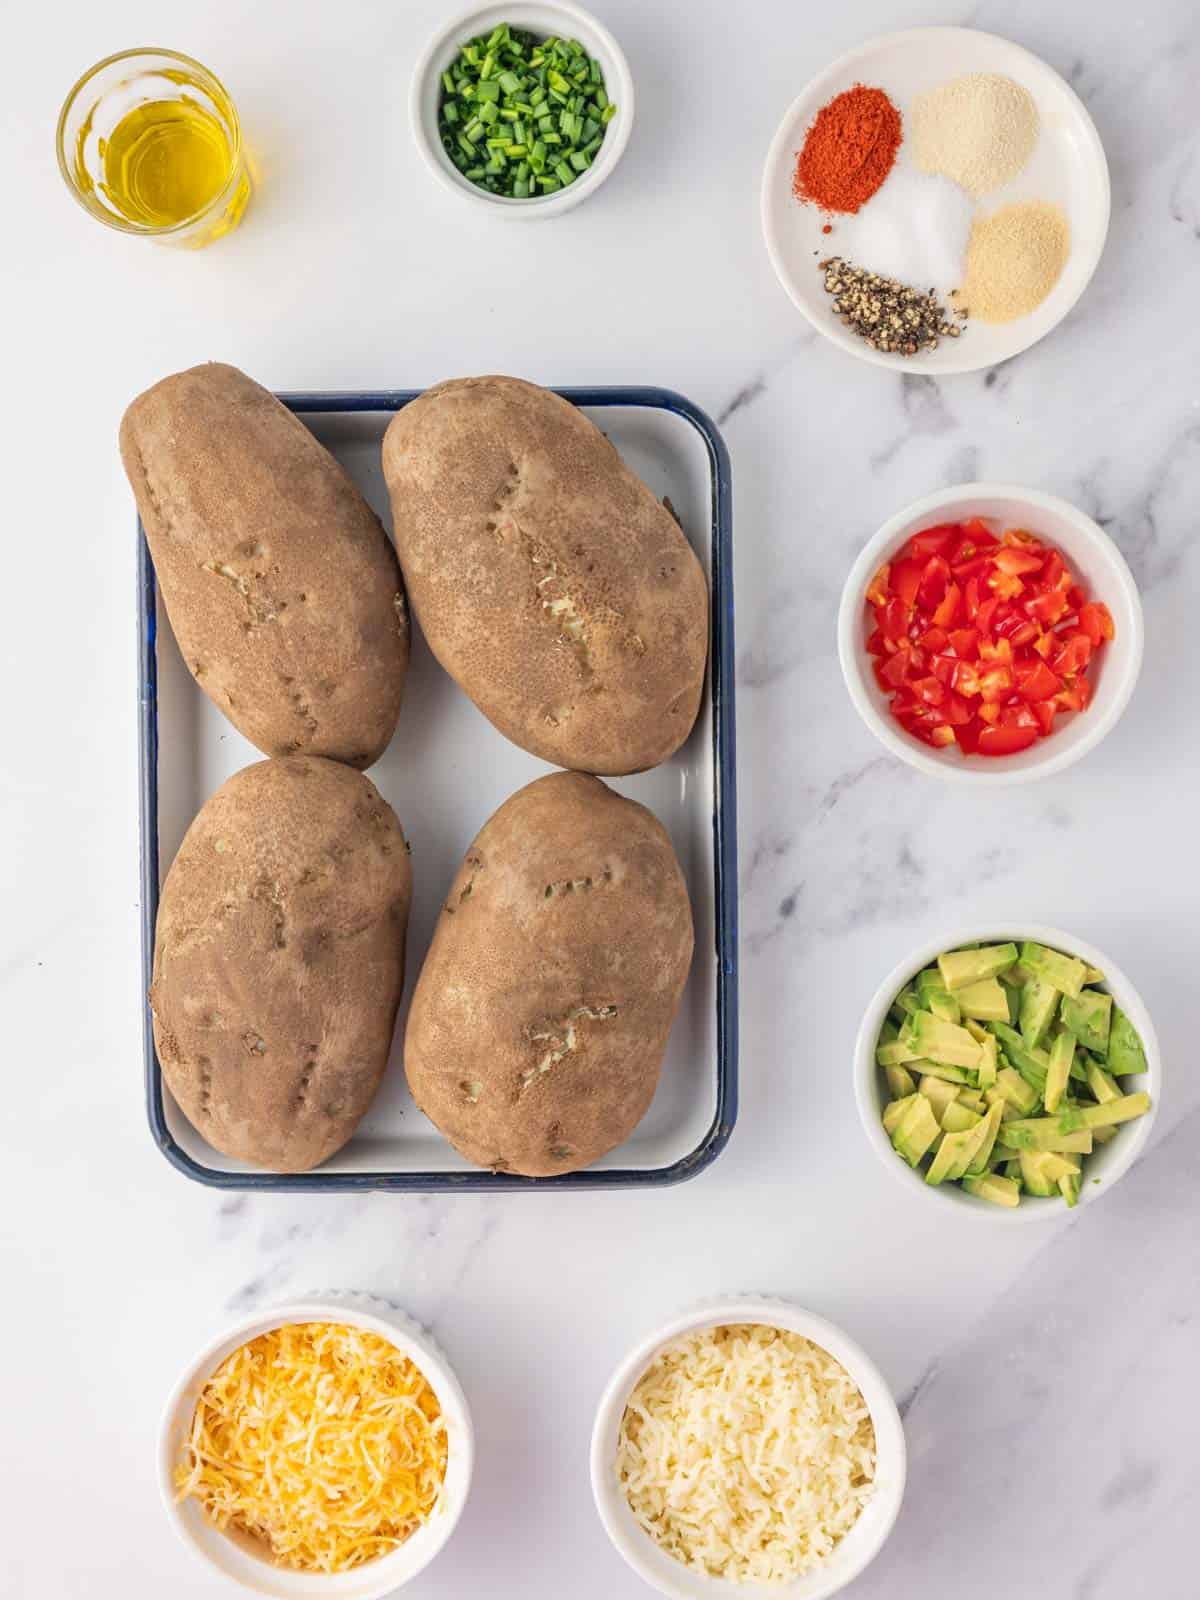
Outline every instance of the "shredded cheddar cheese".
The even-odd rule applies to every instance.
[[[178,1498],[195,1497],[219,1529],[235,1529],[265,1544],[277,1564],[299,1570],[332,1573],[354,1569],[401,1545],[424,1523],[439,1499],[446,1471],[447,1439],[439,1402],[420,1369],[387,1340],[361,1328],[331,1323],[292,1324],[267,1332],[235,1350],[210,1377],[198,1400],[177,1481]]]
[[[727,1581],[785,1583],[820,1566],[854,1524],[872,1492],[875,1474],[875,1435],[865,1398],[844,1368],[826,1351],[791,1331],[750,1323],[707,1329],[674,1340],[660,1351],[631,1394],[619,1429],[617,1476],[636,1520],[663,1549],[692,1569]]]

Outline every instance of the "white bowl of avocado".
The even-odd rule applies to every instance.
[[[1144,653],[1144,626],[1138,588],[1117,543],[1090,516],[1059,497],[1017,486],[979,482],[954,486],[929,495],[893,515],[865,545],[846,579],[839,610],[838,649],[843,675],[853,704],[867,726],[885,748],[919,770],[950,781],[996,786],[1028,781],[1064,771],[1095,748],[1119,721],[1135,689]],[[914,535],[980,519],[997,539],[1007,530],[1023,530],[1059,553],[1088,596],[1107,607],[1114,630],[1082,675],[1088,679],[1090,700],[1083,709],[1062,712],[1047,735],[1009,753],[965,753],[953,739],[941,748],[917,738],[893,716],[889,692],[877,681],[866,640],[876,625],[867,597],[882,569],[900,558]],[[968,609],[959,620],[967,631],[975,625]],[[1068,615],[1055,626],[1067,630],[1076,625]]]
[[[1094,1201],[1113,1187],[1147,1146],[1160,1092],[1161,1066],[1157,1040],[1149,1014],[1131,982],[1107,956],[1073,934],[1042,926],[1002,922],[927,943],[899,964],[881,984],[862,1022],[855,1051],[855,1092],[864,1131],[883,1162],[909,1189],[982,1216],[1042,1221]]]

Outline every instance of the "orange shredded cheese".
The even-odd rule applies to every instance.
[[[447,1463],[447,1439],[440,1404],[420,1369],[389,1342],[374,1333],[347,1325],[305,1322],[271,1330],[235,1350],[210,1377],[199,1397],[176,1481],[179,1500],[194,1496],[219,1529],[235,1529],[265,1544],[277,1565],[331,1574],[356,1568],[403,1544],[428,1519],[441,1493]]]

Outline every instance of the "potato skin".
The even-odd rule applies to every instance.
[[[413,609],[437,659],[495,726],[520,747],[557,766],[606,775],[635,772],[661,763],[685,741],[695,721],[703,689],[708,637],[707,592],[701,565],[673,518],[594,425],[575,407],[547,390],[508,377],[480,377],[441,383],[398,412],[384,436],[383,463],[392,503],[394,536]]]
[[[208,800],[188,831],[163,887],[157,920],[151,1003],[158,1056],[166,1083],[189,1120],[216,1150],[279,1172],[303,1172],[327,1159],[348,1140],[375,1094],[387,1062],[403,982],[405,937],[411,896],[411,868],[403,828],[368,778],[344,765],[302,755],[257,763],[235,774]]]
[[[252,743],[269,756],[303,752],[366,768],[381,755],[397,725],[409,655],[410,629],[403,584],[394,551],[380,522],[344,470],[295,416],[266,390],[233,367],[212,362],[166,378],[131,402],[120,427],[120,449],[151,549],[164,602],[184,659],[200,686]]]
[[[647,809],[614,793],[595,777],[559,771],[518,790],[484,825],[453,881],[415,990],[405,1037],[405,1069],[415,1101],[463,1156],[480,1166],[532,1176],[570,1172],[590,1164],[628,1137],[649,1107],[693,955],[693,923],[685,882],[666,832]]]

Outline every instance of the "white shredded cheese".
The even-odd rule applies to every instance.
[[[704,1329],[665,1345],[636,1385],[622,1419],[617,1452],[617,1475],[636,1520],[659,1545],[685,1565],[713,1576],[740,1582],[783,1583],[820,1566],[852,1527],[874,1489],[875,1436],[866,1401],[844,1367],[825,1350],[793,1332],[756,1324]]]

